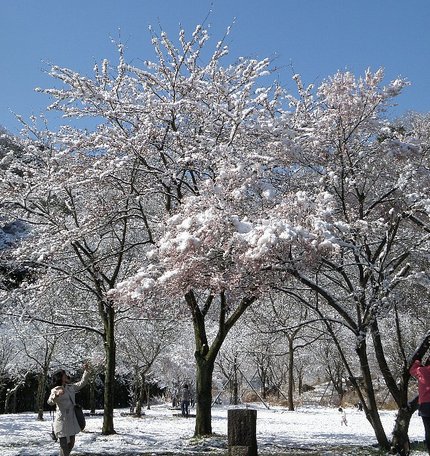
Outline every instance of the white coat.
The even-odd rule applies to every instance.
[[[64,394],[59,396],[54,393],[63,387],[60,386],[54,387],[51,391],[47,403],[52,406],[56,405],[56,410],[53,428],[57,438],[66,437],[68,441],[70,437],[80,433],[80,428],[76,418],[74,410],[75,398],[75,394],[87,384],[89,375],[89,371],[85,371],[82,378],[79,382],[65,385],[64,390]]]

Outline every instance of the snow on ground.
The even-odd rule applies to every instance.
[[[218,406],[213,409],[213,432],[217,435],[208,439],[193,439],[194,418],[175,417],[166,405],[159,405],[145,411],[145,416],[139,419],[127,415],[125,410],[116,410],[114,422],[117,435],[105,436],[101,434],[102,416],[87,417],[87,428],[76,437],[76,445],[72,455],[110,456],[155,455],[186,455],[206,453],[225,455],[227,447],[227,406]],[[273,455],[297,449],[308,450],[320,450],[323,455],[348,454],[330,449],[343,446],[354,447],[364,446],[369,448],[376,443],[373,431],[363,413],[355,409],[346,409],[348,426],[341,426],[341,416],[336,408],[320,407],[303,407],[294,412],[278,407],[267,410],[257,403],[251,406],[257,409],[257,439],[260,455]],[[37,421],[34,413],[24,413],[13,415],[0,415],[0,456],[53,456],[59,454],[59,445],[50,439],[51,424],[48,413],[44,422]],[[415,413],[412,419],[410,429],[410,437],[412,441],[422,440],[424,432],[421,420]],[[396,412],[386,411],[381,414],[387,433],[391,432]],[[421,456],[427,454],[419,451],[414,451],[411,456]]]

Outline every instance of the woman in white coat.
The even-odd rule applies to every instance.
[[[47,402],[52,406],[56,405],[56,411],[54,425],[54,432],[60,443],[60,456],[69,456],[75,444],[75,435],[80,432],[80,427],[76,418],[74,409],[75,401],[75,394],[87,384],[89,373],[87,366],[85,365],[84,373],[81,380],[76,383],[71,383],[70,378],[64,370],[57,371],[53,376],[53,387]]]

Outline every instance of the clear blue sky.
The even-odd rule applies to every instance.
[[[26,117],[42,112],[49,103],[47,96],[33,92],[35,87],[50,87],[55,83],[45,74],[50,63],[66,67],[90,75],[95,62],[107,58],[115,61],[116,52],[110,38],[119,39],[126,44],[126,60],[131,61],[152,58],[148,26],[161,27],[170,35],[176,36],[181,24],[189,33],[210,14],[206,23],[215,42],[222,37],[226,28],[234,22],[233,29],[228,41],[232,57],[245,56],[259,58],[276,56],[276,65],[280,67],[280,77],[287,87],[291,87],[291,63],[295,72],[302,74],[305,81],[318,83],[338,70],[349,70],[359,75],[368,67],[375,70],[384,66],[387,80],[401,76],[406,77],[413,83],[399,99],[398,114],[411,110],[430,112],[430,0],[72,0],[1,0],[0,5],[0,125],[17,134],[19,126],[11,111]]]

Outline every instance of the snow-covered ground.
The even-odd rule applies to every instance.
[[[220,406],[213,408],[213,432],[217,435],[209,439],[192,439],[194,428],[194,418],[187,419],[176,416],[165,405],[159,405],[145,411],[145,416],[139,419],[126,415],[125,410],[116,410],[115,415],[115,427],[117,435],[103,436],[101,432],[102,416],[87,417],[87,429],[76,437],[76,445],[72,455],[113,455],[120,456],[143,455],[159,455],[226,454],[227,442],[227,407]],[[294,448],[305,450],[316,449],[322,455],[332,455],[349,454],[334,447],[371,447],[376,441],[371,427],[363,413],[355,409],[346,409],[348,426],[341,426],[341,416],[336,408],[318,407],[303,407],[293,412],[280,407],[267,410],[256,403],[252,408],[257,408],[257,438],[260,455],[270,455],[290,451]],[[51,424],[48,413],[44,422],[37,421],[33,412],[13,415],[0,415],[0,456],[52,456],[60,454],[58,444],[50,439]],[[415,414],[412,419],[410,429],[410,437],[412,441],[423,439],[423,426],[420,418]],[[392,430],[395,412],[382,412],[383,423],[388,433]],[[413,451],[412,456],[423,456],[425,452]]]

